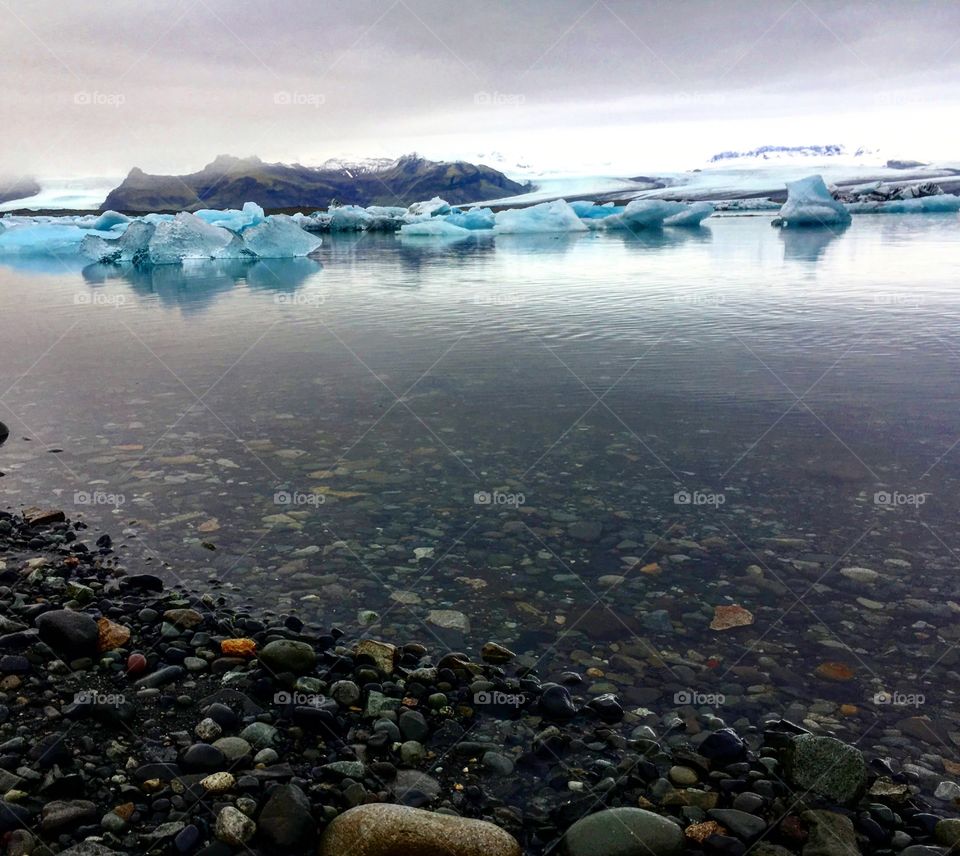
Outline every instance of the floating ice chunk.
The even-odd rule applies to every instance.
[[[265,215],[262,207],[253,202],[245,202],[241,210],[233,209],[218,210],[214,209],[204,209],[196,211],[195,215],[206,223],[239,232],[251,226],[256,225],[264,221]]]
[[[577,216],[573,208],[563,199],[522,208],[507,209],[496,214],[494,230],[499,234],[519,234],[587,231],[587,227]]]
[[[846,208],[853,213],[876,213],[899,214],[926,213],[952,213],[960,211],[960,196],[949,194],[941,194],[917,198],[885,201],[872,201],[849,203]]]
[[[665,226],[684,227],[692,227],[699,226],[702,221],[713,214],[714,208],[712,204],[706,201],[684,205],[684,209],[668,217],[663,221]]]
[[[74,225],[58,225],[47,223],[26,224],[14,223],[0,233],[0,255],[33,255],[46,254],[55,255],[76,254],[87,231]]]
[[[149,261],[154,264],[174,264],[187,259],[207,259],[241,257],[245,249],[242,243],[234,233],[221,227],[208,224],[193,214],[181,212],[171,220],[158,223],[148,245]]]
[[[495,216],[491,209],[487,208],[474,207],[466,212],[455,210],[443,218],[449,223],[470,230],[483,230],[492,229],[495,224]]]
[[[451,206],[444,200],[439,197],[433,197],[431,200],[414,203],[407,209],[408,219],[438,216],[451,213]]]
[[[330,217],[329,228],[333,231],[362,231],[367,229],[373,219],[373,215],[361,206],[348,205],[330,209]]]
[[[318,248],[322,243],[322,239],[316,234],[306,231],[292,218],[286,215],[271,215],[266,218],[264,222],[245,230],[242,237],[247,249],[263,259],[288,258],[306,256]]]
[[[601,205],[597,205],[587,199],[570,203],[570,205],[580,219],[591,220],[601,220],[623,212],[624,206],[617,207],[612,202]]]
[[[644,229],[658,229],[662,227],[666,219],[682,212],[686,206],[682,203],[660,200],[644,200],[632,200],[628,205],[615,214],[598,220],[586,220],[591,228],[600,228],[637,230]]]
[[[774,222],[785,227],[815,225],[843,225],[851,222],[851,215],[844,205],[833,198],[820,175],[815,175],[795,181],[786,183],[788,194],[787,200],[781,208],[778,217]]]
[[[434,218],[404,225],[400,229],[400,237],[423,237],[460,240],[471,236],[471,230],[454,224],[442,218]]]
[[[156,228],[154,224],[139,220],[130,223],[121,237],[109,240],[95,234],[87,235],[83,240],[80,247],[81,254],[98,262],[109,263],[132,262],[136,264],[146,264],[150,262],[149,251],[149,244]]]
[[[116,226],[130,222],[130,218],[116,211],[108,210],[100,215],[90,224],[90,228],[100,231],[107,231],[112,229]]]

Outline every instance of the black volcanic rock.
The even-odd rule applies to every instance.
[[[403,206],[438,195],[455,205],[490,198],[523,193],[527,188],[490,167],[462,162],[434,162],[412,155],[405,156],[382,170],[357,171],[344,168],[317,168],[294,164],[266,163],[255,157],[243,158],[221,155],[197,173],[179,176],[150,175],[137,168],[132,169],[126,179],[108,195],[101,208],[135,213],[241,207],[244,202],[253,201],[267,209],[290,208],[316,209],[328,207],[332,199],[344,204]]]

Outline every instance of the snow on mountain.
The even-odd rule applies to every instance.
[[[330,171],[337,170],[346,172],[351,175],[376,173],[387,170],[397,163],[399,159],[389,158],[371,158],[353,159],[342,157],[334,157],[326,160],[315,169],[319,171]]]
[[[746,151],[724,151],[713,155],[707,163],[707,167],[738,168],[768,163],[779,164],[826,162],[871,165],[882,163],[879,150],[862,146],[851,149],[841,144],[826,144],[822,145],[765,145]]]

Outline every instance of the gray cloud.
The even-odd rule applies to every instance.
[[[825,0],[625,2],[621,0],[487,0],[477,3],[442,0],[292,0],[270,4],[248,0],[115,0],[108,4],[61,3],[56,0],[0,0],[0,68],[5,85],[0,93],[0,172],[26,171],[47,175],[122,173],[135,164],[152,171],[194,170],[220,152],[312,163],[334,154],[395,155],[415,146],[430,156],[470,155],[493,148],[522,148],[530,160],[566,142],[575,149],[592,139],[597,149],[633,146],[638,170],[672,147],[691,151],[690,135],[703,135],[702,155],[743,142],[823,142],[830,127],[862,127],[865,134],[895,135],[898,115],[908,112],[917,123],[917,148],[930,145],[928,129],[956,114],[960,41],[960,3],[836,2]],[[769,134],[795,134],[807,124],[810,138],[770,139]]]

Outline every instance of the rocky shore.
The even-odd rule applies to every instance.
[[[229,605],[212,580],[206,593],[168,587],[158,576],[121,567],[108,534],[97,537],[56,509],[29,509],[21,514],[0,513],[0,842],[6,854],[156,854],[311,853],[329,856],[513,856],[551,853],[560,856],[668,856],[681,853],[834,856],[862,853],[925,856],[960,847],[959,766],[937,774],[926,756],[913,763],[876,756],[818,730],[777,717],[726,722],[703,700],[654,711],[593,688],[605,677],[599,668],[540,674],[493,638],[478,651],[441,650],[418,639],[349,638],[342,630],[307,623],[295,614],[249,613]],[[927,742],[940,737],[941,722],[913,716],[904,732]],[[615,667],[630,667],[625,653]]]

